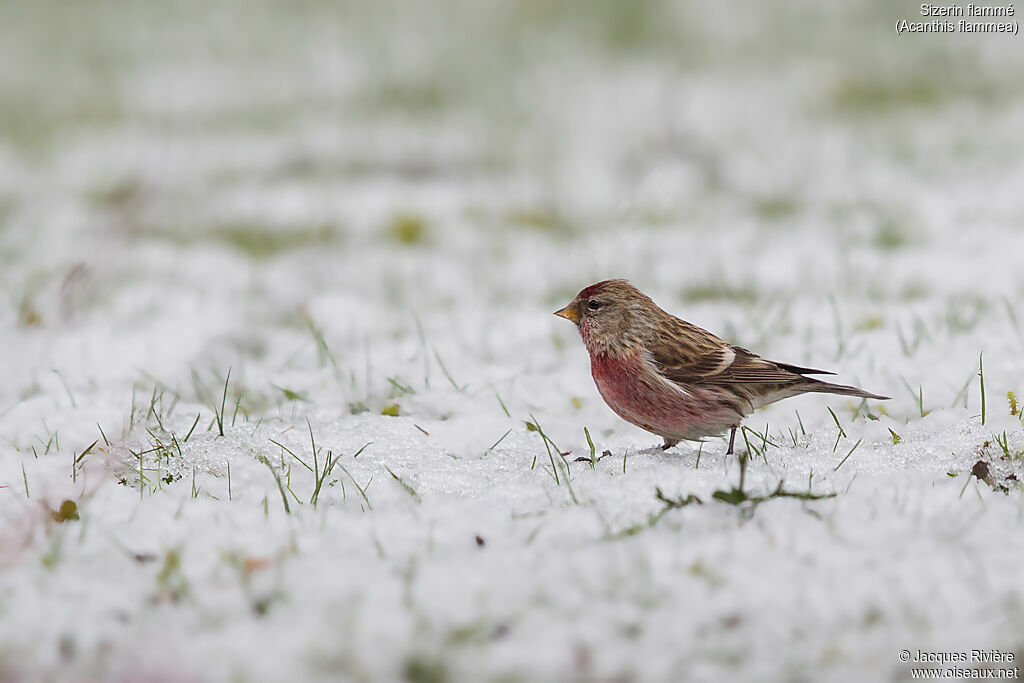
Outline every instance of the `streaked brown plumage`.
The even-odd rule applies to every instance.
[[[741,347],[730,345],[715,335],[667,313],[626,280],[607,280],[584,288],[570,304],[555,314],[575,322],[590,356],[593,379],[606,403],[622,418],[663,438],[667,449],[682,440],[697,440],[731,431],[728,454],[733,452],[735,432],[741,420],[755,409],[795,395],[812,392],[838,394],[881,400],[888,398],[851,386],[834,384],[807,376],[835,373],[766,360]]]

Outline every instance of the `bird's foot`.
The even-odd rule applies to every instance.
[[[667,450],[673,447],[679,443],[679,439],[670,439],[663,436],[663,445],[661,446],[661,450]]]

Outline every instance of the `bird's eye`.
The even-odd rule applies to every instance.
[[[587,305],[590,310],[596,310],[600,308],[601,304],[599,301],[592,299],[589,300]]]

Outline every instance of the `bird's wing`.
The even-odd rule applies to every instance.
[[[660,373],[670,380],[681,383],[694,383],[724,370],[734,362],[735,354],[725,342],[707,331],[674,317],[668,317],[655,328],[654,337],[647,346],[652,358]]]
[[[740,384],[761,384],[778,385],[799,382],[804,374],[833,374],[828,372],[768,361],[741,347],[730,345],[709,332],[678,319],[672,319],[651,349],[652,359],[663,376],[672,381],[682,384],[731,385]]]
[[[726,346],[704,353],[695,359],[683,359],[653,353],[653,358],[662,375],[675,382],[683,384],[732,385],[739,384],[789,384],[800,380],[801,376],[762,358],[740,347]]]
[[[788,364],[772,361],[772,363],[778,367],[800,375],[834,375],[834,372],[814,369]]]

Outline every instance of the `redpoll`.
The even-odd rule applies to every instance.
[[[736,430],[743,418],[758,408],[792,396],[810,392],[839,394],[881,400],[888,398],[850,386],[830,383],[806,376],[835,373],[766,360],[740,347],[731,345],[711,333],[667,313],[626,280],[607,280],[584,288],[569,305],[554,313],[575,323],[590,355],[592,376],[602,397],[612,410],[628,422],[664,438],[664,448],[670,448],[681,440],[697,440],[731,431],[727,454],[732,454]]]

